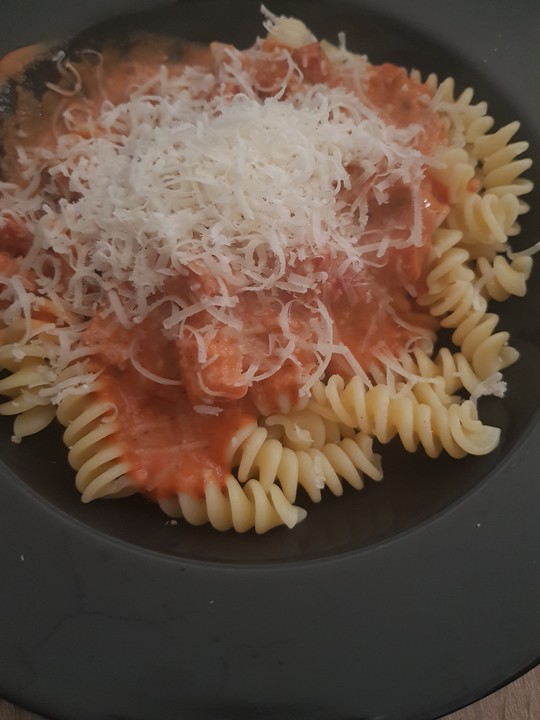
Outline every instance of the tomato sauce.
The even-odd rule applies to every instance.
[[[431,153],[445,138],[446,133],[443,121],[433,110],[431,105],[432,93],[427,84],[419,82],[410,78],[404,69],[391,64],[370,67],[365,92],[368,100],[384,120],[399,127],[408,127],[412,125],[419,125],[421,130],[414,144],[416,148],[427,154]]]
[[[95,369],[101,372],[99,394],[116,407],[118,429],[113,442],[122,448],[124,458],[132,469],[130,476],[142,491],[154,498],[169,497],[179,492],[185,492],[201,498],[204,494],[204,483],[211,481],[222,484],[230,470],[233,449],[233,439],[245,426],[255,424],[256,416],[249,403],[223,403],[215,416],[196,411],[184,385],[175,343],[166,339],[162,332],[163,310],[150,313],[141,325],[125,329],[113,318],[94,317],[84,335],[83,342],[94,350],[93,361]],[[160,382],[153,381],[152,375],[161,378]],[[150,376],[142,375],[141,366]]]
[[[28,229],[21,222],[16,220],[12,217],[7,217],[3,218],[3,223],[0,229],[0,251],[1,251],[12,257],[25,257],[32,245],[32,237]]]
[[[118,429],[113,443],[122,447],[123,457],[131,467],[130,476],[143,492],[154,498],[170,497],[180,492],[188,493],[196,497],[204,497],[204,485],[210,481],[222,485],[230,471],[233,439],[245,426],[255,423],[255,416],[238,403],[224,405],[219,415],[203,415],[193,411],[193,407],[183,387],[164,385],[147,379],[131,366],[121,370],[109,365],[100,379],[100,395],[115,405],[118,415]]]
[[[169,497],[181,491],[202,498],[207,481],[223,484],[231,468],[233,440],[242,430],[255,424],[258,414],[274,412],[297,403],[299,384],[317,368],[312,304],[322,299],[334,324],[334,342],[345,344],[362,367],[369,369],[381,349],[396,355],[412,338],[435,332],[435,321],[413,299],[425,286],[424,270],[432,234],[448,210],[448,190],[426,172],[420,188],[421,238],[416,244],[407,243],[413,222],[414,200],[409,187],[397,184],[390,188],[386,202],[380,205],[370,188],[359,187],[358,168],[350,167],[351,189],[342,192],[341,201],[351,206],[362,191],[369,215],[365,238],[391,237],[392,243],[380,259],[375,251],[366,252],[366,266],[361,272],[337,274],[332,258],[313,258],[313,265],[329,274],[324,290],[298,296],[282,291],[239,295],[235,315],[241,326],[213,323],[213,333],[204,335],[212,319],[205,310],[190,319],[191,330],[172,340],[165,335],[161,325],[171,307],[165,304],[139,324],[126,329],[111,315],[97,314],[85,332],[82,342],[93,349],[93,367],[101,373],[99,393],[116,407],[118,432],[114,440],[132,469],[130,475],[144,493],[153,498]],[[361,92],[363,101],[379,113],[387,123],[402,127],[420,125],[414,147],[427,154],[445,139],[444,124],[432,108],[430,88],[408,77],[402,69],[388,64],[369,67]],[[104,55],[98,71],[88,62],[75,63],[84,88],[75,100],[96,115],[104,96],[116,103],[127,99],[131,88],[147,78],[167,59],[166,46],[149,43],[125,61],[112,50]],[[249,69],[261,98],[271,95],[290,76],[284,97],[304,83],[340,84],[340,77],[317,42],[291,51],[292,58],[301,69],[301,76],[288,73],[290,68],[279,43],[267,39],[260,46],[267,55],[264,61],[254,61],[249,54],[239,53],[244,67]],[[58,133],[59,101],[64,108],[75,102],[47,93],[39,122],[33,113],[23,113],[22,129],[29,145],[37,141],[54,144],[54,133],[48,129],[54,116]],[[215,279],[190,271],[187,277],[173,279],[165,290],[185,298],[187,304],[217,292]],[[211,69],[223,45],[214,45],[209,49],[187,45],[178,72],[190,61]],[[283,357],[288,342],[281,327],[283,307],[288,306],[288,330],[302,341],[290,355]],[[7,228],[3,241],[16,254],[26,238],[17,229]],[[351,369],[341,356],[334,356],[329,371],[350,375]],[[257,360],[257,374],[267,378],[250,383],[249,375],[253,359]],[[240,90],[231,82],[221,90],[225,97]],[[196,332],[203,335],[206,354],[201,354]],[[84,112],[78,132],[85,137]]]

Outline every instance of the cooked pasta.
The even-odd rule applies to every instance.
[[[518,122],[497,129],[485,102],[475,102],[472,88],[458,93],[454,82],[387,64],[379,66],[339,45],[317,40],[300,20],[275,16],[264,9],[266,35],[245,51],[215,42],[207,50],[188,45],[166,62],[168,42],[140,41],[125,59],[92,50],[70,59],[63,51],[53,58],[59,78],[48,83],[39,117],[24,112],[7,129],[0,196],[0,362],[2,370],[0,414],[15,416],[14,440],[39,431],[57,416],[83,502],[140,494],[159,505],[168,516],[222,530],[265,532],[280,525],[292,528],[306,516],[304,505],[384,477],[377,446],[398,438],[405,451],[458,458],[489,453],[500,443],[500,429],[482,423],[476,403],[482,395],[504,396],[503,370],[519,358],[490,303],[526,294],[533,253],[513,246],[532,183],[522,176],[530,167],[527,142],[517,139]],[[436,350],[440,329],[451,331],[451,342]]]
[[[345,429],[336,423],[332,423],[307,409],[290,411],[287,415],[281,414],[271,415],[265,418],[264,425],[271,430],[277,430],[279,439],[283,441],[286,446],[294,450],[306,450],[313,447],[319,449],[329,442],[338,442],[343,436]]]
[[[520,256],[510,260],[498,255],[491,264],[486,258],[478,257],[475,267],[475,274],[478,279],[477,287],[480,286],[480,291],[483,295],[498,301],[503,301],[512,296],[522,297],[526,294],[528,281],[532,268],[532,258],[528,256]]]
[[[99,498],[125,497],[134,494],[139,488],[128,478],[129,464],[122,460],[122,448],[114,442],[117,431],[117,422],[114,405],[100,400],[96,392],[97,388],[89,388],[88,393],[70,396],[60,402],[57,412],[58,421],[66,427],[63,438],[66,445],[69,449],[68,462],[76,472],[76,486],[81,493],[83,503]]]
[[[509,236],[515,234],[514,230],[517,218],[520,212],[520,204],[516,195],[508,193],[500,197],[493,193],[487,193],[483,195],[470,195],[457,207],[453,211],[449,221],[449,225],[464,230],[463,243],[467,245],[494,245],[499,248],[503,246]]]
[[[499,197],[512,196],[520,197],[532,190],[532,182],[520,176],[531,167],[532,161],[528,158],[520,158],[518,157],[528,150],[529,144],[523,141],[509,143],[519,129],[519,122],[513,122],[503,127],[491,134],[487,133],[481,134],[474,140],[474,155],[480,164],[479,179],[486,192],[494,194]],[[522,202],[520,206],[522,212],[527,210],[526,204]]]
[[[419,385],[425,385],[435,381],[435,390],[443,389],[444,394],[451,396],[462,388],[472,394],[483,380],[476,374],[469,361],[462,353],[452,351],[448,348],[443,346],[433,358],[419,347],[409,353],[402,353],[399,357],[394,373],[402,382],[406,382],[407,377],[417,376],[425,379],[420,383],[416,383],[413,387],[414,392]]]
[[[363,489],[363,475],[379,481],[382,477],[379,455],[373,453],[371,437],[362,433],[349,433],[345,430],[336,435],[336,440],[328,442],[320,436],[317,443],[317,433],[310,435],[316,425],[315,418],[319,419],[321,425],[328,425],[328,420],[312,412],[309,417],[281,418],[275,417],[272,422],[273,428],[282,423],[283,439],[269,438],[267,429],[260,427],[251,434],[238,449],[234,464],[238,465],[237,477],[242,484],[256,477],[264,491],[269,491],[278,483],[289,502],[297,500],[298,489],[302,488],[313,502],[319,502],[322,498],[322,491],[326,486],[335,495],[341,495],[343,491],[342,479],[357,489]],[[289,422],[294,422],[294,434],[290,432]]]
[[[51,369],[47,359],[46,349],[39,340],[40,333],[50,325],[45,321],[35,320],[28,324],[22,319],[16,319],[0,330],[0,368],[9,373],[0,380],[0,394],[11,398],[0,403],[0,415],[15,416],[13,430],[15,440],[40,432],[54,420],[56,412],[45,392],[50,387],[52,378]],[[29,344],[29,337],[35,334],[39,341]]]
[[[175,518],[184,517],[190,524],[197,525],[209,523],[216,529],[224,531],[232,528],[238,532],[244,532],[253,528],[258,533],[263,533],[281,524],[291,528],[305,518],[306,511],[291,504],[277,485],[272,485],[268,491],[264,490],[260,482],[253,479],[243,484],[230,475],[222,489],[212,481],[205,485],[203,498],[198,498],[186,493],[179,493],[174,497],[158,500],[165,513]]]
[[[480,380],[484,380],[511,364],[517,359],[517,352],[508,345],[509,333],[505,331],[494,333],[499,321],[497,314],[487,312],[487,303],[471,263],[469,255],[463,248],[458,248],[454,245],[460,242],[461,234],[457,231],[440,231],[434,238],[431,257],[428,257],[426,282],[428,291],[418,299],[419,304],[428,308],[432,315],[439,318],[441,327],[453,329],[452,341],[457,346]],[[521,277],[522,283],[529,274],[522,273]]]
[[[500,430],[484,425],[478,419],[473,401],[457,402],[446,407],[435,398],[433,402],[419,402],[413,392],[406,390],[393,395],[385,385],[376,385],[369,390],[356,376],[346,385],[340,376],[332,376],[326,384],[320,383],[314,387],[311,408],[327,418],[361,430],[364,434],[373,436],[382,443],[387,443],[398,435],[405,449],[410,452],[415,452],[420,444],[429,457],[438,457],[443,449],[452,457],[459,458],[466,454],[481,455],[492,451],[499,442]]]
[[[16,438],[22,438],[40,431],[49,425],[55,417],[55,408],[50,404],[49,400],[40,395],[40,391],[48,386],[50,379],[48,366],[39,358],[28,356],[17,362],[7,362],[3,365],[10,370],[10,374],[0,381],[0,394],[7,396],[11,399],[0,403],[0,415],[15,416],[13,431]]]

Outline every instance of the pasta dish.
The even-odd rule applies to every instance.
[[[143,494],[171,517],[226,530],[264,532],[280,524],[292,528],[306,516],[305,503],[383,478],[378,445],[398,437],[406,451],[455,457],[489,454],[499,443],[500,430],[481,422],[476,405],[482,395],[504,396],[503,370],[518,358],[489,303],[525,294],[533,253],[511,247],[531,184],[521,176],[529,167],[525,142],[514,140],[518,122],[495,130],[485,103],[474,103],[471,89],[458,94],[451,79],[442,80],[389,64],[377,65],[347,49],[344,35],[335,44],[318,40],[300,20],[273,15],[263,8],[265,35],[246,51],[219,42],[206,47],[186,45],[182,58],[167,53],[167,44],[147,42],[129,57],[87,49],[74,56],[56,53],[57,79],[48,83],[40,114],[21,111],[4,121],[3,180],[0,184],[0,318],[1,414],[14,416],[14,442],[39,431],[56,418],[65,428],[64,439],[83,501]]]

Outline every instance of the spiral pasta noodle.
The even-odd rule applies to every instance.
[[[479,178],[482,186],[487,193],[491,193],[499,197],[512,196],[519,197],[532,191],[532,182],[521,176],[532,166],[532,160],[518,157],[528,150],[529,144],[524,141],[510,142],[519,129],[519,122],[513,122],[492,133],[483,133],[474,139],[474,155],[481,164]],[[526,211],[527,206],[521,203],[520,208],[521,212]]]
[[[498,254],[491,263],[485,258],[480,257],[476,261],[475,274],[478,279],[476,286],[480,288],[481,295],[502,302],[512,296],[523,297],[527,290],[527,281],[530,276],[533,261],[530,256],[519,256],[510,261]]]
[[[117,428],[114,413],[115,408],[110,403],[100,399],[95,387],[84,394],[70,396],[60,402],[57,412],[58,421],[66,428],[62,438],[69,449],[68,462],[76,472],[75,482],[84,503],[100,498],[120,498],[135,494],[139,489],[128,477],[130,467],[128,463],[122,460],[122,449],[114,441]]]
[[[463,230],[463,245],[491,245],[498,249],[502,249],[509,236],[517,234],[516,222],[521,210],[520,203],[516,195],[509,193],[499,196],[494,193],[488,193],[481,195],[471,194],[458,206],[451,211],[448,220],[449,226]]]
[[[329,442],[338,442],[347,432],[347,428],[331,422],[307,409],[293,411],[287,414],[270,415],[264,419],[264,426],[268,429],[269,433],[273,433],[272,437],[276,437],[282,441],[286,447],[296,450],[307,450],[313,447],[319,449]]]
[[[528,149],[528,143],[524,141],[511,142],[520,127],[518,122],[513,122],[493,132],[494,120],[486,114],[487,106],[483,103],[472,104],[473,92],[469,88],[456,98],[454,82],[450,79],[443,82],[437,91],[441,102],[441,111],[448,117],[450,142],[448,147],[441,150],[438,155],[443,167],[434,171],[436,177],[448,186],[450,201],[450,210],[446,222],[447,226],[463,232],[461,244],[468,249],[472,257],[485,258],[492,264],[497,253],[505,251],[508,239],[520,233],[518,218],[529,209],[521,197],[532,190],[532,182],[521,176],[531,167],[531,159],[522,156]]]
[[[481,293],[477,286],[477,277],[470,265],[470,256],[464,249],[456,246],[460,239],[460,231],[439,231],[435,238],[433,248],[428,263],[426,283],[429,291],[418,299],[419,304],[429,308],[429,313],[439,319],[441,327],[453,329],[452,341],[461,351],[466,360],[470,362],[474,372],[480,380],[484,380],[517,360],[518,352],[508,346],[509,333],[505,331],[494,332],[500,319],[496,314],[487,312],[486,292]],[[515,274],[513,289],[522,292],[524,275],[520,276],[521,288],[517,288]],[[489,285],[493,290],[495,280]]]
[[[326,487],[335,495],[341,495],[343,491],[342,479],[357,490],[364,487],[363,476],[366,475],[374,480],[380,480],[382,476],[379,456],[373,452],[371,437],[361,433],[343,437],[335,441],[318,443],[312,440],[301,449],[297,446],[295,449],[286,446],[284,441],[268,437],[268,431],[264,428],[260,427],[239,447],[235,462],[238,466],[237,476],[240,482],[247,482],[256,477],[262,488],[268,492],[278,483],[289,502],[295,502],[300,487],[307,494],[312,502],[320,502],[322,495],[321,491]],[[287,418],[283,418],[284,428],[287,427]],[[319,415],[322,424],[328,421]]]
[[[7,416],[15,416],[13,427],[14,437],[22,438],[38,432],[48,426],[55,417],[56,411],[49,401],[40,395],[41,390],[49,386],[50,382],[50,371],[46,363],[39,357],[28,356],[19,361],[6,361],[2,362],[3,367],[11,373],[6,377],[0,380],[0,395],[9,396],[9,400],[0,403],[0,415]]]
[[[481,455],[492,451],[499,443],[500,431],[496,428],[483,425],[478,418],[474,404],[470,401],[452,404],[449,408],[437,402],[420,403],[412,392],[406,392],[402,395],[392,395],[386,385],[376,385],[368,390],[358,377],[354,377],[347,385],[340,376],[332,376],[326,385],[322,383],[314,388],[311,408],[322,415],[373,436],[383,443],[389,443],[397,434],[407,452],[415,452],[420,444],[428,456],[437,458],[443,449],[452,457],[459,458],[466,454]]]
[[[487,115],[487,103],[483,102],[473,103],[474,91],[470,87],[457,94],[454,79],[450,77],[437,84],[436,77],[432,76],[431,83],[435,90],[440,112],[448,118],[449,146],[469,150],[470,146],[478,138],[490,130],[494,123],[493,119]]]
[[[54,377],[47,359],[47,351],[40,339],[40,333],[50,327],[50,323],[43,320],[31,319],[29,323],[20,318],[0,330],[0,369],[7,371],[7,375],[0,380],[0,394],[9,397],[8,401],[0,403],[0,415],[14,417],[13,431],[15,438],[22,438],[38,432],[48,426],[55,417],[55,409],[42,391],[50,387]],[[32,342],[27,339],[26,335],[34,335],[37,339]]]
[[[227,479],[223,489],[213,482],[207,483],[204,489],[204,497],[198,498],[186,493],[180,493],[174,497],[161,499],[157,502],[166,514],[174,518],[183,518],[192,525],[200,525],[209,523],[217,530],[224,531],[232,529],[241,533],[253,529],[260,534],[280,525],[292,528],[306,516],[306,511],[291,504],[277,485],[272,485],[268,492],[262,487],[261,483],[254,479],[242,484],[231,475]]]
[[[475,372],[470,362],[462,353],[452,351],[448,348],[442,347],[434,357],[419,348],[413,350],[410,354],[402,353],[398,359],[398,364],[394,372],[404,383],[411,375],[424,378],[424,385],[432,380],[437,382],[442,381],[444,392],[450,396],[463,388],[471,394],[483,380]],[[419,383],[412,388],[415,390]]]
[[[68,397],[58,405],[58,419],[66,428],[62,439],[69,449],[68,461],[76,471],[76,486],[81,493],[83,503],[102,498],[122,498],[140,492],[140,488],[129,477],[130,465],[122,459],[122,450],[116,441],[117,425],[113,405],[99,398],[99,383],[86,394]],[[276,485],[266,488],[254,480],[241,485],[235,478],[229,475],[223,488],[212,482],[206,484],[204,498],[197,498],[183,492],[171,498],[162,498],[158,501],[165,513],[174,518],[183,517],[190,523],[196,525],[210,523],[215,529],[226,530],[234,528],[238,533],[253,529],[260,534],[282,524],[292,527],[305,516],[305,511],[289,503]]]

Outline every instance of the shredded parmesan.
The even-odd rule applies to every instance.
[[[534,244],[530,247],[520,251],[514,252],[509,250],[507,253],[508,258],[511,260],[515,259],[519,257],[524,257],[531,256],[535,254],[540,251],[540,241]]]
[[[193,408],[196,413],[203,415],[211,415],[216,416],[220,414],[223,409],[219,407],[215,406],[205,405],[195,405]]]
[[[471,400],[476,404],[480,397],[493,395],[494,396],[500,398],[504,397],[507,387],[507,383],[502,379],[502,375],[500,372],[496,372],[487,378],[478,383],[474,389],[473,393],[471,395]]]
[[[65,52],[60,50],[53,59],[56,61],[58,71],[62,80],[65,78],[72,83],[72,87],[66,88],[62,87],[62,85],[49,82],[45,83],[48,88],[61,95],[68,97],[75,95],[81,90],[82,85],[80,76],[78,72],[71,62],[65,58]]]
[[[327,46],[335,64],[348,80],[344,87],[302,83],[303,69],[293,60],[293,49],[316,41],[301,22],[275,16],[263,8],[269,35],[285,45],[272,57],[259,41],[247,54],[260,61],[284,61],[287,71],[265,98],[238,51],[226,45],[216,49],[216,73],[189,67],[181,74],[170,74],[165,67],[135,90],[127,101],[116,106],[106,99],[94,121],[85,121],[89,136],[68,132],[58,137],[56,148],[19,149],[19,167],[28,185],[23,190],[3,182],[0,217],[12,213],[24,219],[35,241],[24,262],[36,275],[36,283],[51,296],[61,294],[64,309],[79,320],[111,312],[125,329],[142,322],[157,304],[170,300],[163,327],[169,339],[196,337],[199,363],[209,363],[206,346],[218,327],[243,328],[238,309],[241,295],[287,292],[313,308],[310,339],[318,366],[301,377],[300,395],[306,395],[328,366],[332,354],[341,354],[366,383],[370,381],[350,351],[335,340],[332,319],[320,296],[327,282],[349,270],[360,276],[365,267],[384,262],[388,248],[418,246],[422,243],[421,186],[426,158],[411,145],[422,128],[389,126],[355,91],[367,63],[346,51],[343,36],[339,47]],[[367,235],[367,193],[384,205],[390,188],[399,180],[410,188],[414,218],[407,239],[388,231]],[[270,340],[272,358],[255,357],[239,381],[248,385],[273,375],[288,357],[295,363],[295,349],[306,342],[288,322],[286,305],[280,315],[281,340]],[[79,335],[68,325],[55,328],[55,356],[60,369],[68,365]],[[15,277],[6,279],[14,304],[26,319],[29,338],[31,295]],[[60,53],[57,58],[59,73],[74,87],[54,86],[54,91],[68,95],[81,89],[77,70]],[[177,276],[201,279],[190,284],[190,293],[170,293],[166,284]],[[131,362],[145,376],[161,384],[179,385],[180,381],[158,377],[142,367],[131,352]],[[343,191],[352,189],[351,168],[361,177],[356,200],[343,202]],[[89,112],[75,105],[66,115],[67,128],[74,125],[74,112]],[[62,264],[71,269],[68,287],[62,287]],[[313,271],[313,258],[328,261],[324,271]],[[195,320],[202,312],[209,318],[203,328]],[[66,187],[72,199],[59,195],[58,187]],[[215,280],[212,291],[204,283],[209,277]],[[239,90],[232,94],[226,90],[231,84]]]
[[[135,369],[143,376],[150,380],[159,384],[173,386],[179,386],[184,384],[181,380],[170,379],[159,376],[146,368],[140,363],[135,356],[135,350],[132,344],[130,350],[129,359]]]

